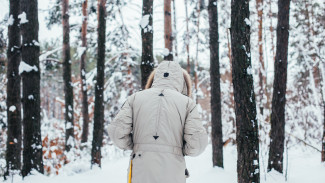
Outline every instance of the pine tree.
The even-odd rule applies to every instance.
[[[269,154],[268,167],[268,171],[271,171],[273,169],[281,173],[283,172],[283,154],[284,150],[285,130],[285,109],[286,95],[287,73],[287,64],[288,50],[289,28],[289,16],[290,0],[278,0],[278,13],[277,36],[276,55],[274,65],[275,72],[274,77],[272,105],[271,120],[270,147]]]
[[[141,85],[143,90],[145,86],[148,78],[148,77],[152,71],[154,66],[153,51],[153,0],[143,0],[143,6],[142,17],[148,19],[148,24],[144,26],[146,27],[141,27],[142,45],[142,52],[141,71]]]
[[[63,0],[62,3],[62,14],[63,36],[63,51],[62,49],[63,57],[63,77],[64,83],[65,105],[65,126],[66,130],[65,135],[65,150],[68,151],[72,148],[74,136],[74,121],[73,100],[73,88],[71,78],[71,67],[70,46],[69,42],[70,36],[69,14],[69,0]]]
[[[87,18],[88,20],[87,8],[88,0],[84,0],[82,3],[82,12],[83,16],[82,29],[81,38],[82,42],[82,46],[84,50],[81,56],[80,65],[80,72],[81,84],[82,90],[81,88],[82,94],[82,107],[83,125],[81,141],[83,143],[88,142],[89,119],[88,106],[87,88],[86,79],[86,63],[85,65],[86,60],[86,56],[87,40],[86,36],[87,34]]]
[[[250,39],[249,0],[232,0],[231,5],[231,37],[232,59],[232,71],[234,91],[236,122],[237,158],[237,167],[238,183],[250,183],[254,182],[256,183],[260,182],[259,163],[259,151],[258,128],[258,124],[256,116],[256,107],[253,83],[252,69],[250,53]]]
[[[209,11],[209,25],[210,25],[209,29],[210,41],[209,39],[210,47],[210,69],[211,91],[211,117],[212,115],[211,121],[212,127],[211,136],[212,140],[213,158],[213,166],[223,167],[223,148],[222,131],[221,98],[220,81],[219,58],[219,49],[218,16],[218,11],[217,0],[209,0],[208,13]]]
[[[20,85],[21,79],[19,73],[19,66],[21,58],[20,48],[21,44],[21,39],[18,16],[20,11],[20,1],[16,0],[10,0],[9,13],[10,18],[14,21],[8,25],[8,39],[9,41],[7,53],[8,60],[7,77],[8,80],[7,85],[7,121],[8,125],[7,132],[7,141],[6,160],[7,170],[6,175],[9,175],[9,170],[21,170],[21,137],[22,133],[21,124],[21,98]]]
[[[98,42],[97,70],[97,74],[95,90],[95,97],[94,116],[94,120],[93,137],[91,155],[91,164],[98,164],[98,166],[101,166],[101,150],[103,135],[104,112],[103,96],[104,84],[104,74],[105,52],[105,47],[106,35],[105,37],[106,29],[106,0],[98,0],[98,38],[97,42]]]
[[[33,168],[43,174],[44,170],[42,156],[42,147],[40,115],[40,79],[39,56],[40,49],[38,41],[38,33],[39,29],[38,16],[38,4],[37,0],[21,0],[20,6],[22,14],[20,24],[22,36],[22,59],[21,64],[27,64],[32,68],[30,72],[24,71],[23,69],[19,71],[21,74],[22,79],[23,97],[22,101],[23,111],[23,159],[22,176],[27,176]],[[25,17],[27,19],[23,21]]]
[[[164,35],[165,45],[165,49],[168,49],[169,52],[167,56],[167,53],[164,58],[166,60],[173,61],[173,40],[172,29],[171,12],[171,0],[164,0]]]

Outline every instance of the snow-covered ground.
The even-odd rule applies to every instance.
[[[19,177],[14,177],[13,183],[88,183],[93,182],[100,183],[104,183],[108,182],[113,183],[126,183],[126,178],[128,162],[128,156],[115,159],[103,159],[102,169],[96,167],[90,170],[88,164],[77,162],[69,164],[68,167],[64,167],[62,172],[57,176],[49,177],[39,174],[32,175],[27,177],[23,180]],[[224,148],[224,158],[225,168],[212,168],[211,155],[211,145],[209,145],[204,153],[197,157],[187,157],[186,160],[190,174],[190,178],[187,179],[187,183],[211,183],[215,182],[226,183],[233,183],[237,181],[236,166],[236,148],[232,146]],[[294,150],[289,150],[288,156],[289,158],[288,164],[287,179],[287,183],[325,183],[325,164],[320,163],[320,156],[319,152],[310,150],[304,151],[296,149]],[[261,168],[261,183],[285,183],[285,176],[275,172],[271,172],[266,174],[263,168]],[[9,179],[4,183],[9,183],[13,180]]]

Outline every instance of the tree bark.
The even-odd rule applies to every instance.
[[[14,20],[13,24],[8,26],[8,45],[7,56],[8,60],[7,75],[7,125],[8,123],[7,132],[7,138],[6,161],[6,175],[10,175],[10,170],[21,170],[21,142],[22,138],[21,117],[21,100],[20,83],[21,79],[19,73],[19,66],[21,58],[21,53],[20,49],[21,43],[20,27],[18,26],[19,22],[18,16],[20,11],[20,1],[16,0],[10,0],[9,12],[9,16],[13,18]]]
[[[144,89],[148,78],[154,67],[153,50],[153,25],[152,27],[153,21],[153,0],[143,0],[143,8],[142,15],[143,17],[147,15],[148,16],[149,14],[149,22],[147,26],[141,28],[142,44],[142,52],[141,71],[141,83],[142,89]]]
[[[195,93],[195,97],[196,103],[198,103],[198,99],[197,95],[198,91],[198,60],[199,44],[199,40],[200,24],[200,18],[201,10],[202,0],[199,0],[197,3],[197,29],[196,40],[197,38],[196,47],[196,55],[194,67],[194,83]]]
[[[70,55],[69,34],[70,30],[69,21],[69,0],[63,0],[62,3],[62,14],[63,36],[63,51],[62,49],[63,57],[63,77],[64,83],[65,105],[65,129],[66,127],[65,136],[65,150],[69,152],[73,145],[74,133],[74,121],[73,100],[73,88],[71,78],[71,59]]]
[[[278,3],[279,12],[278,13],[277,38],[276,55],[274,67],[275,68],[273,90],[271,121],[270,145],[268,165],[268,171],[274,169],[279,172],[283,174],[283,154],[284,150],[285,128],[285,108],[286,96],[287,70],[288,42],[289,36],[289,16],[290,0],[279,0]]]
[[[83,128],[82,133],[81,142],[84,143],[88,141],[89,121],[88,102],[87,92],[86,75],[86,59],[87,37],[86,39],[87,31],[87,18],[88,20],[87,8],[88,0],[84,0],[82,4],[82,12],[83,16],[82,31],[81,37],[82,43],[82,47],[85,49],[81,56],[80,65],[80,70],[81,84],[82,90],[81,88],[82,94],[82,106],[83,124]]]
[[[171,0],[173,1],[173,23],[174,21],[173,26],[173,36],[174,40],[173,38],[174,43],[173,43],[175,50],[174,49],[176,60],[178,57],[178,50],[177,35],[177,22],[176,13],[176,9],[175,0]]]
[[[223,167],[223,151],[222,128],[221,104],[220,76],[219,63],[219,45],[218,22],[218,17],[217,0],[209,0],[208,12],[209,14],[209,29],[210,41],[209,39],[210,47],[210,69],[211,91],[211,113],[212,117],[211,119],[212,129],[211,133],[213,154],[212,160],[213,162],[213,166]]]
[[[249,4],[249,0],[232,0],[231,5],[231,36],[232,58],[232,71],[234,91],[236,122],[237,155],[237,167],[238,183],[253,183],[251,182],[260,183],[259,158],[258,123],[256,117],[256,107],[254,91],[250,51],[250,43]]]
[[[164,56],[164,60],[174,61],[173,60],[173,39],[172,30],[171,13],[171,0],[164,0],[164,32],[165,48],[169,50],[169,54]]]
[[[97,67],[97,74],[95,90],[95,97],[94,116],[94,120],[93,137],[91,155],[91,164],[97,164],[101,168],[101,150],[103,135],[104,110],[103,98],[104,82],[104,70],[105,58],[105,54],[106,28],[106,0],[98,0],[98,38],[97,43],[98,41],[98,47],[97,52],[98,50]]]
[[[323,94],[324,88],[324,80],[323,75],[325,74],[321,74],[321,69],[319,68],[324,66],[324,64],[320,63],[319,64],[318,71],[320,74],[320,87],[323,107],[323,132],[322,145],[321,158],[321,162],[325,162],[325,107],[324,92]],[[325,71],[323,70],[322,70],[323,72]]]
[[[273,27],[272,18],[273,20],[272,11],[272,0],[269,0],[268,2],[269,6],[269,10],[268,14],[270,19],[270,26],[269,28],[271,36],[271,44],[272,58],[275,59],[275,55],[274,51],[275,53],[274,44],[274,36],[273,29],[274,31]]]
[[[22,101],[23,107],[23,147],[24,145],[23,154],[23,163],[22,174],[24,177],[30,173],[33,168],[41,173],[45,172],[44,171],[42,156],[42,147],[40,115],[40,77],[39,58],[39,54],[40,50],[38,42],[38,33],[39,29],[38,16],[38,4],[37,0],[21,0],[21,12],[26,12],[27,23],[20,24],[22,36],[22,61],[34,68],[29,72],[22,72],[21,75],[22,79],[23,97]]]
[[[263,58],[263,0],[256,0],[256,6],[258,17],[258,47],[260,67],[259,68],[259,94],[258,92],[259,98],[259,106],[261,114],[263,115],[264,104],[263,103],[263,98],[265,93],[264,91],[264,87],[266,87],[265,67],[265,66]]]
[[[190,39],[189,34],[189,22],[188,11],[187,0],[184,0],[185,5],[185,9],[186,23],[186,38],[185,42],[186,46],[187,58],[187,71],[190,75],[191,68],[190,67],[190,61],[189,46]]]

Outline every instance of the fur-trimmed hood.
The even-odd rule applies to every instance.
[[[145,89],[151,88],[166,88],[173,89],[187,96],[191,97],[192,91],[191,93],[192,86],[191,79],[189,75],[186,70],[182,69],[180,65],[177,62],[173,61],[162,61],[158,66],[157,68],[153,70],[148,79],[146,84]]]

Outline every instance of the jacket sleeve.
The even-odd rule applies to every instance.
[[[133,126],[132,111],[132,107],[130,103],[130,98],[129,96],[114,119],[108,126],[108,132],[109,136],[115,145],[120,148],[124,150],[132,150],[133,148],[132,132]]]
[[[184,137],[183,154],[189,156],[197,156],[202,153],[205,149],[208,143],[208,138],[207,133],[205,129],[202,124],[197,108],[196,103],[195,105],[194,101],[190,100],[188,109],[187,116],[184,127]]]

